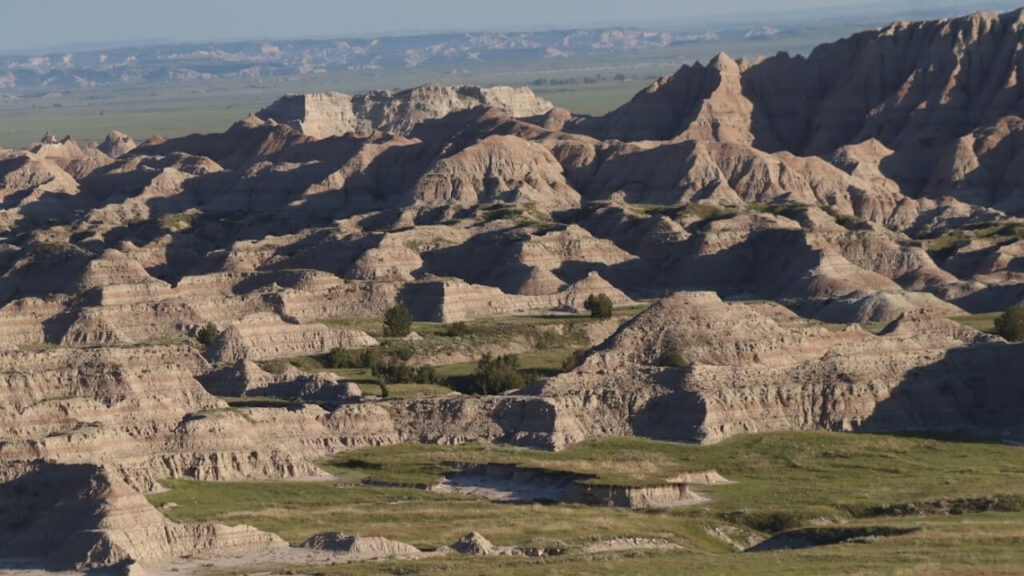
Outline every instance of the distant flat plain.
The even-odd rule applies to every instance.
[[[0,147],[21,148],[36,142],[48,131],[59,137],[70,135],[82,143],[101,140],[112,130],[120,130],[140,141],[157,134],[167,137],[220,131],[285,94],[330,91],[356,93],[382,89],[392,90],[405,89],[428,83],[459,85],[526,85],[555,104],[579,114],[602,114],[614,109],[662,75],[673,74],[684,62],[707,61],[720,51],[736,58],[770,54],[783,50],[804,54],[817,44],[837,39],[855,29],[850,23],[802,30],[771,38],[740,41],[707,41],[679,44],[664,48],[589,56],[480,64],[455,70],[425,67],[400,69],[358,70],[285,77],[239,78],[158,83],[147,82],[55,92],[0,90]]]

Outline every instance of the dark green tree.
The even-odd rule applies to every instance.
[[[995,319],[995,327],[998,334],[1007,340],[1013,342],[1017,342],[1024,341],[1024,306],[1019,306],[1011,308]]]
[[[590,312],[592,317],[597,318],[611,318],[613,311],[613,302],[608,296],[602,293],[597,295],[590,294],[584,303],[584,308]]]
[[[209,348],[219,336],[220,332],[214,323],[210,322],[199,330],[197,335],[197,339],[204,348]]]
[[[413,319],[409,310],[403,304],[398,304],[387,310],[384,317],[384,337],[403,337],[408,336],[412,328]]]
[[[519,364],[518,357],[512,354],[496,356],[485,354],[478,362],[471,382],[465,392],[473,394],[490,395],[500,394],[506,391],[522,388],[525,384],[525,380],[519,370]]]

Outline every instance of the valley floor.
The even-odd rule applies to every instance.
[[[167,482],[168,491],[148,497],[174,521],[249,524],[280,535],[295,546],[317,532],[333,531],[398,540],[428,552],[452,543],[468,532],[477,531],[498,546],[515,546],[541,556],[466,556],[454,554],[336,566],[263,566],[195,563],[189,566],[214,574],[290,571],[331,574],[535,574],[675,574],[693,571],[703,574],[1024,574],[1024,448],[963,439],[817,433],[746,435],[709,447],[631,439],[592,440],[558,453],[495,446],[396,446],[348,452],[320,464],[336,477],[327,482],[269,482],[213,483],[177,480]],[[686,507],[635,509],[563,503],[504,503],[464,494],[435,492],[425,489],[468,465],[509,464],[525,469],[580,474],[584,484],[618,486],[653,485],[687,472],[715,470],[730,483],[691,486],[708,500]]]

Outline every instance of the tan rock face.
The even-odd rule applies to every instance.
[[[565,182],[561,166],[545,148],[513,136],[491,136],[481,142],[466,148],[454,155],[439,160],[415,185],[414,196],[417,203],[431,205],[455,203],[464,206],[497,202],[533,205],[546,210],[579,207],[580,195]]]
[[[252,361],[241,360],[234,365],[203,375],[199,379],[205,388],[214,395],[230,397],[256,396],[334,405],[358,400],[362,394],[360,389],[356,384],[343,381],[334,374],[307,374],[293,368],[286,369],[283,373],[275,375],[265,371]]]
[[[1019,351],[991,337],[941,318],[924,314],[905,314],[878,337],[856,329],[831,334],[797,319],[776,321],[743,304],[725,304],[711,294],[673,296],[641,315],[590,354],[577,372],[550,380],[538,392],[555,398],[564,419],[576,422],[580,436],[632,433],[672,439],[711,442],[739,433],[788,429],[893,430],[904,424],[920,429],[965,429],[1000,437],[1019,433],[1012,413],[1020,399],[1010,371],[1016,368],[982,369],[983,363],[998,360],[1014,367]],[[967,374],[984,374],[977,383],[983,400],[978,406],[965,406],[959,400]],[[676,351],[688,368],[642,368],[662,363],[665,348]]]
[[[99,144],[98,149],[105,154],[113,158],[117,158],[135,149],[137,145],[133,139],[125,133],[117,131],[112,131],[107,136],[102,143]]]
[[[250,360],[293,357],[302,355],[323,354],[337,347],[352,349],[378,345],[376,340],[361,331],[344,331],[332,330],[321,324],[288,324],[275,314],[261,313],[249,316],[227,328],[208,351],[208,355],[215,363],[231,363],[246,359]]]
[[[309,538],[302,546],[318,550],[330,550],[344,553],[364,559],[383,558],[415,558],[423,555],[418,549],[410,545],[395,541],[377,537],[367,537],[349,536],[339,533],[319,533]]]
[[[0,556],[40,557],[46,560],[48,568],[57,570],[105,568],[133,561],[151,562],[172,559],[187,555],[209,556],[243,554],[288,546],[278,537],[247,526],[189,525],[172,523],[148,503],[144,497],[98,466],[35,464],[18,479],[0,485],[0,509],[8,521],[0,531]]]
[[[336,93],[286,96],[260,112],[259,117],[290,125],[315,138],[323,138],[351,133],[366,134],[378,130],[407,135],[418,125],[426,121],[443,118],[451,113],[483,106],[495,108],[513,117],[525,117],[540,116],[552,109],[553,105],[537,97],[527,88],[496,87],[492,88],[454,87],[429,85],[402,92],[375,92],[354,96]]]
[[[761,149],[819,153],[874,137],[886,144],[908,142],[925,134],[948,141],[979,119],[986,124],[1019,110],[1019,95],[1015,93],[1016,72],[1011,59],[996,56],[1018,52],[1022,31],[1020,11],[1002,15],[979,13],[964,18],[916,23],[900,22],[819,47],[807,58],[794,58],[784,54],[760,60],[743,68],[723,54],[704,65],[685,66],[674,76],[661,79],[629,103],[605,117],[581,124],[586,131],[624,140],[668,140],[690,129],[689,136],[697,136],[712,118],[720,129],[702,134],[718,140],[740,142],[752,139]],[[750,128],[728,133],[721,128],[737,126],[736,117]],[[869,86],[867,91],[854,88]]]
[[[205,391],[192,375],[209,372],[209,364],[190,346],[8,352],[0,356],[0,461],[12,464],[39,459],[63,463],[103,463],[115,475],[137,489],[154,490],[162,477],[183,477],[221,479],[311,476],[322,474],[310,461],[340,449],[342,443],[321,422],[326,413],[319,407],[297,412],[251,409],[245,416],[225,409],[226,405]],[[328,395],[332,386],[312,383],[303,387],[311,396]],[[323,401],[339,401],[336,396]]]
[[[98,148],[81,148],[73,138],[69,136],[58,142],[55,138],[44,138],[43,142],[32,147],[30,151],[41,157],[52,161],[76,178],[82,178],[95,170],[112,163],[111,157]]]

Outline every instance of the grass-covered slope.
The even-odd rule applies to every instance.
[[[612,439],[582,443],[557,454],[494,446],[398,446],[349,452],[322,464],[338,478],[326,483],[231,483],[169,482],[170,491],[150,496],[154,504],[177,503],[166,512],[175,520],[249,523],[298,543],[317,531],[332,530],[397,539],[428,549],[447,545],[469,531],[479,531],[497,544],[566,550],[564,555],[544,558],[473,559],[456,556],[409,563],[350,566],[327,573],[478,574],[530,573],[673,574],[693,570],[703,574],[811,574],[834,573],[885,574],[1013,574],[1024,564],[1024,448],[972,442],[967,440],[816,433],[788,433],[739,437],[713,446],[692,446],[633,439]],[[681,472],[714,469],[733,483],[695,488],[711,500],[692,507],[639,511],[568,504],[501,504],[466,495],[439,494],[412,487],[432,484],[460,463],[499,463],[589,474],[593,483],[640,485],[658,483]],[[864,534],[845,543],[792,550],[741,553],[736,548],[795,529],[795,536],[823,542],[838,534]],[[676,551],[587,552],[593,543],[620,537],[664,539],[681,547]]]

